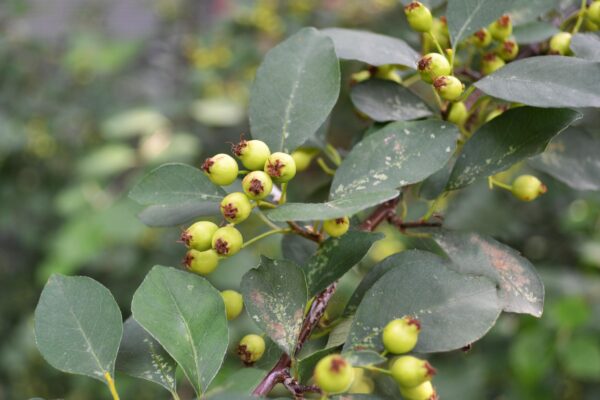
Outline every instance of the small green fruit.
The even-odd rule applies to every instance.
[[[600,30],[600,23],[597,24],[590,19],[588,18],[586,18],[584,24],[586,30],[589,31],[596,31]]]
[[[426,381],[420,385],[412,388],[406,388],[400,387],[400,392],[406,400],[437,400],[438,398],[435,390],[432,385],[430,381]]]
[[[347,392],[351,394],[369,394],[373,393],[375,386],[374,382],[371,378],[364,376],[364,370],[361,368],[353,368],[354,374],[354,379],[352,384]]]
[[[428,53],[419,60],[417,66],[422,80],[428,83],[432,83],[434,79],[441,76],[450,74],[451,70],[451,67],[446,57],[438,53]]]
[[[437,77],[433,82],[433,86],[442,99],[452,101],[457,100],[462,94],[464,89],[464,85],[458,78],[448,75]]]
[[[209,221],[200,221],[193,224],[182,233],[180,239],[188,247],[200,251],[204,251],[211,248],[212,237],[218,228],[217,225]]]
[[[386,350],[393,354],[403,354],[412,350],[415,346],[417,342],[420,329],[420,324],[418,320],[407,316],[402,318],[391,321],[387,324],[383,331],[382,337],[382,341]]]
[[[472,40],[474,44],[478,47],[482,48],[486,47],[490,44],[492,40],[492,36],[488,29],[485,28],[481,28],[473,34],[473,38]]]
[[[590,20],[594,23],[596,24],[600,24],[600,2],[597,2],[597,1],[592,3],[589,7],[587,11],[587,15]]]
[[[340,218],[332,219],[324,221],[323,226],[324,229],[327,234],[332,237],[337,237],[341,236],[347,232],[350,225],[350,221],[348,217],[342,217]]]
[[[572,36],[570,32],[559,32],[552,37],[549,43],[550,53],[554,54],[565,55],[570,54],[570,44]]]
[[[363,70],[352,74],[350,78],[351,84],[354,84],[359,83],[368,79],[371,77],[371,72],[368,70]]]
[[[233,153],[237,156],[245,167],[250,170],[261,170],[271,153],[267,144],[259,140],[242,140],[237,144],[232,146]]]
[[[235,228],[231,226],[226,226],[218,229],[215,233],[212,238],[212,247],[219,255],[224,256],[231,256],[237,253],[241,248],[243,244],[243,238],[240,232]]]
[[[505,64],[504,60],[495,54],[490,52],[491,53],[486,53],[483,57],[481,64],[481,71],[483,75],[488,75],[503,67]]]
[[[519,51],[519,47],[517,43],[514,39],[505,39],[498,48],[496,53],[505,61],[510,61],[515,59]]]
[[[221,293],[225,306],[226,315],[228,320],[232,320],[236,318],[241,314],[243,307],[243,298],[241,294],[236,291],[232,290],[225,290],[221,292]]]
[[[391,367],[391,372],[392,376],[397,383],[404,388],[412,388],[420,385],[423,383],[432,379],[436,372],[434,368],[425,360],[422,360],[413,356],[401,356],[394,361]]]
[[[515,197],[523,201],[532,201],[538,197],[541,194],[545,193],[547,190],[546,186],[536,177],[531,175],[521,175],[514,180],[512,186],[512,192]]]
[[[276,152],[269,157],[264,166],[264,170],[275,182],[282,183],[290,181],[296,175],[296,166],[293,158],[289,154],[281,152]]]
[[[263,355],[265,351],[265,343],[264,339],[260,336],[255,334],[248,334],[242,338],[238,345],[237,352],[243,362],[247,365],[251,365],[260,359]]]
[[[430,33],[437,39],[440,45],[444,49],[450,48],[450,43],[447,22],[445,15],[438,18],[433,18],[432,28]]]
[[[234,192],[224,197],[220,205],[220,209],[223,216],[228,222],[235,224],[240,223],[248,218],[252,210],[252,206],[248,198],[244,193],[238,192]]]
[[[348,390],[352,384],[354,379],[354,370],[349,362],[339,354],[332,354],[321,359],[317,364],[314,371],[314,379],[316,384],[327,394],[335,394],[344,392]]]
[[[226,154],[221,153],[206,159],[203,164],[202,169],[212,182],[218,185],[225,186],[229,185],[235,181],[238,175],[238,165],[234,158]]]
[[[507,15],[503,15],[489,26],[488,29],[490,33],[494,39],[501,42],[508,38],[512,33],[513,27],[511,18]]]
[[[306,170],[309,166],[314,157],[319,153],[319,149],[315,148],[306,147],[302,147],[294,151],[293,151],[291,155],[294,160],[296,167],[297,172],[301,172]]]
[[[269,195],[272,190],[273,184],[272,180],[269,175],[262,171],[254,171],[247,174],[244,178],[242,182],[242,186],[245,194],[250,198],[255,200],[259,200],[263,199]]]
[[[407,18],[409,24],[413,30],[420,32],[428,32],[432,29],[433,19],[432,15],[429,9],[421,3],[417,1],[413,1],[406,6],[405,5],[404,11]]]
[[[375,74],[375,78],[377,78],[385,80],[389,80],[401,84],[402,80],[396,71],[396,67],[393,65],[383,65],[376,68]]]
[[[450,110],[448,114],[447,120],[457,125],[462,126],[466,122],[468,115],[468,111],[466,106],[464,102],[456,102],[452,104]]]
[[[218,265],[218,254],[212,249],[204,251],[199,251],[194,249],[190,249],[187,253],[184,261],[184,265],[191,271],[198,274],[203,275],[207,275],[214,271]]]

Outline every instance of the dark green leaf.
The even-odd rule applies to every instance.
[[[345,358],[349,361],[352,366],[355,367],[370,365],[376,365],[381,364],[387,361],[387,359],[377,352],[370,350],[357,350],[353,351],[350,351],[343,354]]]
[[[201,203],[194,201],[176,204],[160,204],[148,206],[137,215],[143,223],[152,227],[162,227],[179,225],[193,220],[203,216],[211,216],[219,213],[219,203]]]
[[[507,111],[498,117],[483,125],[465,145],[453,169],[447,188],[451,190],[457,189],[473,183],[476,179],[489,176],[506,169],[515,163],[543,151],[552,137],[567,127],[582,116],[578,112],[568,109],[544,109],[529,107],[519,107]]]
[[[315,242],[298,235],[285,235],[282,239],[282,252],[284,259],[294,261],[296,264],[301,265],[305,264],[308,260],[317,250],[318,246]]]
[[[600,61],[600,38],[597,34],[589,33],[581,33],[573,35],[570,44],[571,48],[577,57],[597,62]]]
[[[548,22],[540,21],[536,21],[523,25],[515,26],[513,30],[513,34],[518,44],[532,44],[544,41],[548,39],[560,31],[557,27]]]
[[[220,293],[205,279],[197,275],[168,267],[154,266],[133,296],[132,311],[134,317],[163,347],[177,362],[199,395],[204,392],[220,368],[227,349],[228,341],[228,329],[224,306]]]
[[[302,271],[297,265],[290,261],[284,260],[272,260],[262,256],[260,267],[247,272],[242,279],[241,288],[246,309],[253,321],[284,351],[289,355],[293,356],[297,340],[302,324],[305,306],[308,301],[306,280]]]
[[[220,394],[230,394],[234,393],[243,394],[251,393],[254,388],[260,383],[263,378],[267,375],[268,371],[255,368],[242,368],[230,374],[222,384],[215,388],[210,390],[207,394],[208,398],[211,399]]]
[[[335,347],[343,345],[346,341],[352,325],[353,319],[351,318],[342,318],[333,329],[329,335],[328,340],[326,347]]]
[[[555,9],[559,9],[559,0],[529,0],[527,1],[514,1],[511,7],[508,9],[507,14],[510,15],[514,25],[520,25],[537,20],[542,16]]]
[[[269,51],[257,72],[250,96],[249,116],[252,136],[267,143],[272,152],[279,151],[290,152],[302,144],[316,132],[326,119],[338,99],[340,87],[340,70],[331,39],[313,28],[305,28]]]
[[[430,176],[422,182],[419,188],[419,196],[428,200],[433,200],[443,193],[446,187],[453,168],[456,162],[456,157],[452,157],[444,167]]]

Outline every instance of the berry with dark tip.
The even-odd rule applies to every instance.
[[[421,32],[427,32],[431,31],[433,23],[433,18],[431,13],[429,9],[421,3],[417,1],[413,1],[404,7],[404,11],[409,24],[414,31]]]
[[[386,350],[393,354],[403,354],[412,350],[417,343],[421,325],[417,319],[407,316],[402,318],[393,320],[388,323],[384,329],[382,335],[382,341]]]
[[[226,154],[219,154],[206,159],[201,167],[205,173],[212,182],[218,185],[225,186],[229,185],[236,180],[239,171],[237,163],[234,158]]]
[[[407,355],[399,357],[394,361],[390,369],[393,378],[399,385],[406,388],[410,388],[418,386],[427,381],[430,381],[437,371],[425,360],[420,359],[416,357]]]
[[[289,154],[281,152],[276,152],[269,157],[264,166],[264,172],[268,174],[275,182],[284,183],[293,179],[296,173],[296,167],[294,159]]]
[[[488,28],[490,33],[494,39],[501,42],[508,38],[512,33],[513,27],[511,17],[508,15],[503,15],[491,24]]]
[[[252,206],[248,198],[244,193],[238,192],[234,192],[224,197],[220,205],[220,209],[223,216],[228,222],[235,224],[239,223],[247,219],[251,213],[252,209]]]
[[[248,334],[241,339],[238,345],[237,352],[243,362],[247,365],[251,365],[262,358],[266,347],[264,339],[260,336],[255,334]]]
[[[350,225],[350,221],[348,217],[342,217],[323,221],[323,227],[327,234],[332,237],[337,237],[341,236],[347,232]]]
[[[483,57],[481,64],[481,71],[483,75],[488,75],[503,67],[505,64],[504,60],[494,53],[486,53]]]
[[[538,197],[539,195],[544,193],[547,191],[547,187],[536,177],[532,175],[522,175],[517,177],[513,182],[511,191],[515,197],[523,201],[532,201]]]
[[[266,161],[270,155],[270,149],[265,142],[258,140],[242,140],[237,144],[232,146],[232,152],[238,157],[244,166],[246,168],[250,170],[258,170],[262,169]]]
[[[212,238],[212,247],[218,255],[225,256],[230,256],[236,254],[242,248],[243,242],[243,238],[240,232],[235,228],[231,226],[226,226],[218,229],[215,233]]]
[[[188,247],[200,251],[204,251],[211,248],[212,237],[218,228],[217,225],[209,221],[199,221],[188,227],[181,235],[180,240]]]
[[[444,76],[440,76],[433,81],[433,85],[436,91],[442,99],[452,101],[457,100],[462,95],[464,88],[464,84],[457,78],[453,76],[448,75]]]
[[[262,171],[255,171],[248,173],[244,178],[242,182],[242,186],[245,194],[250,198],[256,200],[260,200],[265,198],[271,193],[273,185],[272,179],[269,175]]]
[[[428,83],[432,83],[434,79],[441,76],[450,74],[451,70],[451,66],[446,57],[438,53],[428,53],[419,60],[417,66],[419,72],[422,80]]]
[[[207,275],[214,271],[218,265],[218,254],[212,249],[207,250],[203,251],[199,251],[194,249],[190,249],[186,254],[183,264],[191,271],[198,274],[203,275]]]
[[[335,394],[344,392],[348,390],[354,381],[354,371],[351,364],[343,357],[338,354],[332,354],[321,359],[317,364],[314,370],[314,379],[316,384],[327,394]]]

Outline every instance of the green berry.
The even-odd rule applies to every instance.
[[[497,54],[505,61],[510,61],[516,58],[519,51],[519,47],[517,43],[514,39],[505,39],[500,45],[497,50]]]
[[[486,47],[490,44],[492,40],[492,36],[488,29],[484,28],[481,28],[473,34],[472,42],[478,47],[482,48]]]
[[[436,373],[435,369],[426,361],[412,356],[400,356],[393,363],[390,370],[393,378],[399,385],[405,388],[412,388],[420,385],[425,382],[430,380]]]
[[[420,329],[420,324],[418,320],[410,317],[405,317],[393,320],[387,324],[383,331],[382,337],[382,341],[386,350],[393,354],[403,354],[411,351],[415,346],[417,342]]]
[[[296,167],[297,172],[301,172],[307,169],[314,158],[319,152],[319,149],[315,148],[307,147],[302,147],[294,151],[293,151],[291,155],[294,160]]]
[[[600,2],[596,1],[590,5],[587,11],[587,15],[588,17],[591,21],[592,22],[596,24],[600,24]]]
[[[314,370],[314,379],[316,384],[327,394],[335,394],[344,392],[348,390],[354,381],[354,370],[349,362],[339,354],[332,354],[321,359],[317,364]]]
[[[559,32],[552,37],[549,43],[550,53],[562,55],[566,55],[570,53],[570,44],[572,36],[570,32]]]
[[[370,378],[364,376],[364,370],[361,368],[353,368],[354,374],[354,379],[352,384],[347,392],[351,394],[370,394],[374,392],[375,386],[374,381]]]
[[[220,210],[224,218],[229,222],[235,224],[240,223],[247,219],[251,213],[252,209],[252,206],[248,198],[244,193],[238,192],[234,192],[224,197],[220,205]]]
[[[255,334],[249,334],[244,336],[239,343],[237,350],[238,354],[243,362],[247,365],[251,365],[260,359],[263,355],[265,351],[265,343],[264,339],[260,336]]]
[[[435,390],[432,385],[430,381],[426,381],[420,385],[412,388],[406,388],[400,387],[400,392],[406,400],[435,400],[438,398]]]
[[[512,192],[515,197],[523,201],[532,201],[538,197],[541,194],[545,193],[547,190],[546,186],[536,177],[531,175],[521,175],[514,180],[512,186]]]
[[[226,154],[219,154],[206,159],[203,164],[202,168],[211,181],[216,184],[221,186],[225,186],[229,185],[235,181],[238,175],[238,165],[234,158]]]
[[[221,295],[225,305],[226,315],[228,320],[232,320],[236,318],[241,314],[243,307],[243,298],[241,294],[236,291],[232,290],[225,290],[221,292]]]
[[[404,11],[407,18],[409,24],[413,30],[420,32],[429,32],[432,28],[433,22],[433,18],[431,13],[429,9],[421,3],[417,1],[413,1],[406,6],[405,5]]]
[[[456,102],[452,104],[450,110],[447,117],[447,120],[457,125],[462,126],[466,122],[468,115],[468,111],[466,106],[464,102]]]
[[[218,229],[215,233],[212,238],[212,247],[219,255],[224,256],[230,256],[236,254],[241,248],[243,244],[243,238],[240,232],[235,228],[230,226],[226,226]]]
[[[428,53],[419,60],[417,66],[422,80],[428,83],[432,83],[434,79],[441,76],[450,74],[451,70],[451,67],[446,57],[438,53]]]
[[[586,19],[585,20],[584,25],[587,31],[596,31],[600,30],[600,23],[598,24],[592,21],[592,20],[588,18]]]
[[[199,251],[194,249],[190,249],[187,253],[184,261],[184,265],[191,271],[198,274],[203,275],[207,275],[214,271],[218,265],[218,254],[212,249],[204,251]]]
[[[447,22],[445,15],[438,18],[433,19],[432,27],[430,32],[438,41],[441,47],[445,49],[450,47],[450,43]]]
[[[272,180],[269,175],[262,171],[254,171],[247,174],[244,178],[242,182],[242,186],[245,194],[250,198],[255,200],[259,200],[263,199],[269,195],[272,190],[273,184]]]
[[[341,236],[347,232],[350,225],[350,221],[348,217],[342,217],[323,221],[323,227],[327,234],[332,237],[337,237]]]
[[[464,86],[461,81],[457,78],[453,76],[445,75],[437,78],[433,81],[433,85],[436,91],[442,99],[452,101],[456,100],[463,94]]]
[[[187,247],[200,251],[204,251],[211,248],[212,237],[218,228],[217,225],[209,221],[200,221],[193,224],[182,233],[180,238],[182,242],[184,242]]]
[[[355,84],[367,80],[371,77],[371,72],[368,70],[363,70],[352,74],[350,78],[351,84]]]
[[[503,67],[505,64],[504,60],[494,53],[486,53],[483,57],[481,64],[481,71],[483,75],[488,75]]]
[[[393,81],[400,84],[402,81],[396,70],[396,67],[393,65],[384,65],[377,67],[374,77],[380,79]]]
[[[501,42],[508,38],[512,33],[513,27],[511,18],[507,15],[503,15],[489,26],[488,29],[490,33],[494,39]]]
[[[276,183],[284,183],[290,181],[296,175],[296,166],[293,158],[289,154],[281,152],[276,152],[270,156],[264,165],[264,170]]]
[[[258,140],[242,140],[237,144],[232,146],[233,153],[237,156],[245,167],[250,170],[258,170],[262,169],[266,161],[270,155],[270,149],[265,142]]]

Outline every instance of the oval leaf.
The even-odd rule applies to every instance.
[[[571,48],[577,57],[589,60],[599,62],[600,60],[600,38],[598,35],[591,33],[581,33],[573,35],[570,44]]]
[[[134,317],[163,347],[177,362],[199,395],[204,392],[221,366],[228,344],[228,328],[223,301],[218,291],[205,279],[194,274],[163,266],[154,266],[133,296],[132,311]]]
[[[331,39],[313,28],[305,28],[269,51],[259,68],[251,91],[249,113],[252,136],[267,143],[272,152],[279,151],[290,152],[302,144],[316,132],[326,119],[338,99],[340,87],[340,70]]]
[[[219,203],[200,203],[193,201],[179,204],[160,204],[148,206],[138,214],[139,219],[146,225],[152,227],[162,227],[180,225],[191,221],[199,217],[215,215],[219,213]]]
[[[557,27],[548,22],[540,21],[536,21],[527,24],[514,27],[513,34],[518,44],[530,44],[542,42],[548,39],[560,31]]]
[[[294,261],[296,264],[301,265],[305,264],[308,260],[316,251],[318,247],[318,244],[299,235],[284,235],[281,242],[283,259]]]

